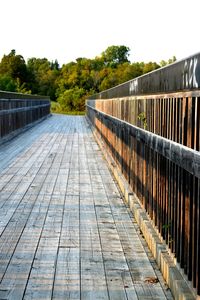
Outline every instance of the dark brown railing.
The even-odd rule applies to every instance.
[[[87,114],[97,132],[104,142],[106,148],[112,155],[115,161],[151,218],[165,241],[190,281],[200,295],[200,279],[199,275],[200,267],[200,151],[200,65],[199,54],[179,63],[173,64],[173,72],[172,77],[178,86],[178,78],[182,78],[188,74],[188,84],[184,86],[183,91],[172,91],[173,81],[169,85],[169,90],[165,89],[165,93],[147,94],[147,90],[141,95],[130,95],[123,97],[122,93],[130,82],[112,89],[91,97],[87,102]],[[158,77],[166,73],[170,79],[171,66],[142,77],[147,87],[150,80]],[[149,83],[150,91],[159,92],[155,88],[159,86],[154,80],[154,85]],[[116,97],[115,93],[120,94],[121,99]],[[104,99],[105,95],[110,98]]]
[[[50,112],[50,101],[48,97],[32,95],[13,93],[0,91],[0,143],[2,138],[6,137],[15,132],[17,132],[21,129],[47,116]]]

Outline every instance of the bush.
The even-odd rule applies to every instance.
[[[85,109],[85,95],[86,93],[84,89],[82,88],[74,87],[76,88],[66,90],[61,94],[59,96],[57,100],[60,105],[60,106],[63,111],[84,111]]]

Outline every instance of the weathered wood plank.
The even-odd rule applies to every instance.
[[[79,256],[80,258],[79,248],[67,247],[59,247],[58,257],[57,262],[55,279],[52,299],[77,299],[77,300],[81,298],[80,291],[81,291],[80,286],[80,265],[79,260],[80,262]]]

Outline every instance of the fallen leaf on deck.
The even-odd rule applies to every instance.
[[[158,282],[158,278],[156,277],[147,277],[144,281],[144,282],[149,283],[157,283]]]

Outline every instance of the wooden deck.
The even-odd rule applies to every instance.
[[[151,256],[141,235],[138,227],[129,211],[124,204],[118,189],[97,145],[93,138],[91,131],[84,117],[54,116],[0,147],[0,299],[83,299],[87,300],[104,299],[111,299],[116,300],[126,299],[157,300],[172,299],[171,293],[166,287],[154,261]]]

